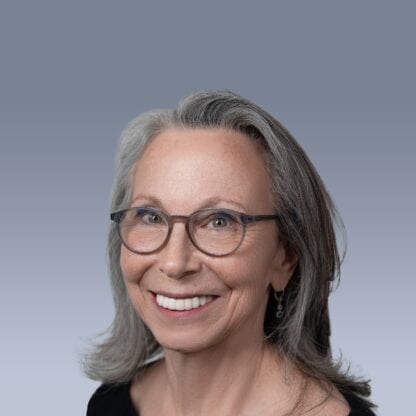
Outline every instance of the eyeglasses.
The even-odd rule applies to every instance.
[[[260,221],[278,219],[279,215],[248,215],[228,209],[213,209],[209,208],[196,211],[189,216],[175,215],[169,215],[160,209],[149,207],[135,207],[112,213],[110,217],[117,225],[118,233],[124,246],[131,251],[138,254],[150,254],[159,250],[167,244],[175,221],[184,222],[188,236],[195,247],[207,255],[219,257],[229,255],[238,249],[244,238],[247,225]]]

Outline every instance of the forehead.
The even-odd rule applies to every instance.
[[[133,200],[142,197],[158,198],[168,208],[175,207],[192,210],[200,208],[209,199],[230,200],[248,209],[261,209],[270,211],[273,205],[270,190],[270,179],[266,171],[264,152],[254,140],[241,133],[223,129],[169,129],[158,135],[148,144],[136,163],[133,186]]]

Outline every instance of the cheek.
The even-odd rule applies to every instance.
[[[143,319],[144,315],[144,310],[145,300],[143,287],[139,283],[141,280],[145,270],[143,263],[137,255],[122,247],[120,254],[120,266],[128,296],[137,314]]]
[[[123,276],[123,277],[125,281],[128,275],[129,277],[132,273],[131,272],[133,267],[130,257],[126,251],[124,247],[121,248],[120,257],[120,266]]]
[[[249,235],[247,241],[250,245],[250,250],[243,250],[234,258],[233,263],[229,268],[230,270],[241,283],[250,286],[254,289],[262,290],[270,285],[274,276],[275,272],[276,243],[271,239],[253,238],[253,235]]]
[[[234,258],[221,270],[224,283],[231,289],[244,295],[244,298],[250,298],[262,296],[267,291],[271,281],[272,274],[271,269],[268,265],[269,261],[260,250],[253,250],[249,255],[242,253]]]
[[[231,331],[237,325],[248,325],[255,331],[262,327],[262,323],[264,320],[265,311],[269,294],[270,283],[269,282],[255,258],[247,259],[239,261],[238,258],[231,267],[227,268],[227,279],[226,283],[229,288],[228,309],[224,316],[228,321],[229,327]]]
[[[259,244],[248,253],[242,252],[227,264],[227,268],[223,270],[224,281],[231,290],[231,303],[233,306],[233,316],[244,316],[246,318],[250,316],[262,319],[261,315],[263,310],[266,306],[269,295],[270,288],[274,274],[272,263],[274,256],[273,250],[264,246],[263,244]]]
[[[140,256],[128,250],[122,246],[120,254],[120,266],[123,276],[124,280],[126,284],[133,283],[137,283],[141,278],[144,272],[144,264]]]

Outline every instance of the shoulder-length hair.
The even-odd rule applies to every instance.
[[[297,267],[285,291],[284,297],[285,313],[282,319],[275,319],[275,298],[270,295],[264,323],[264,333],[283,355],[294,362],[304,373],[326,384],[335,384],[341,391],[357,393],[363,397],[370,395],[369,383],[354,378],[341,369],[341,363],[333,360],[330,348],[330,330],[328,310],[328,297],[333,284],[339,276],[341,262],[335,233],[336,227],[343,231],[343,223],[319,175],[304,151],[288,131],[273,117],[257,105],[229,91],[207,91],[194,94],[183,100],[176,109],[148,112],[132,120],[122,133],[116,163],[116,173],[112,191],[111,211],[118,211],[129,206],[132,195],[132,182],[134,166],[147,143],[163,131],[172,128],[224,128],[242,133],[259,143],[264,150],[268,172],[271,179],[275,208],[280,217],[278,225],[288,247],[296,253],[299,259]],[[84,361],[84,371],[88,377],[107,383],[120,383],[129,381],[149,359],[162,349],[135,311],[127,294],[119,264],[121,244],[115,225],[111,223],[108,238],[109,267],[115,306],[115,317],[105,340],[96,344]]]

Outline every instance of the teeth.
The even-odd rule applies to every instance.
[[[213,300],[213,296],[201,296],[190,298],[183,298],[179,299],[171,298],[158,294],[156,296],[156,300],[159,306],[167,309],[180,311],[185,310],[189,310],[197,308],[202,306],[208,303]]]

